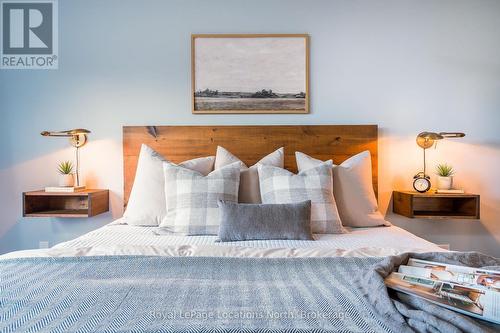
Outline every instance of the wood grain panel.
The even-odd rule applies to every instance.
[[[42,190],[23,193],[23,217],[54,217],[77,218],[90,217],[109,211],[109,190],[87,189],[85,190],[71,193],[59,192],[46,192]]]
[[[441,194],[432,192],[422,193],[407,191],[393,191],[393,211],[398,214],[411,218],[430,218],[435,219],[439,218],[450,219],[480,219],[480,196],[475,194]]]
[[[377,146],[378,130],[377,125],[288,125],[284,126],[146,126],[123,126],[124,182],[124,205],[126,206],[134,179],[141,144],[146,144],[171,161],[177,163],[194,158],[215,155],[217,145],[223,146],[237,156],[248,165],[252,165],[269,153],[280,147],[285,147],[285,168],[293,172],[297,171],[295,160],[295,151],[300,151],[319,159],[324,160],[332,159],[335,164],[339,164],[349,157],[365,150],[369,150],[372,158],[372,164],[373,184],[376,195],[378,190],[378,155]]]

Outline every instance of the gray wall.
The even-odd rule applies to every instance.
[[[463,131],[468,134],[464,139],[443,141],[428,153],[430,167],[441,161],[452,163],[457,169],[456,182],[468,190],[482,195],[482,220],[478,221],[411,220],[389,214],[388,219],[426,239],[439,243],[449,243],[453,249],[465,250],[472,249],[500,256],[500,179],[499,127],[500,121],[500,1],[413,1],[284,1],[76,1],[59,0],[59,33],[60,65],[57,71],[0,71],[0,200],[1,204],[0,233],[0,252],[37,247],[40,240],[48,240],[51,244],[70,239],[104,224],[121,215],[122,186],[121,125],[242,124],[378,124],[380,128],[380,203],[383,211],[390,210],[391,190],[410,188],[413,174],[421,168],[421,152],[414,142],[415,135],[422,130],[442,130]],[[308,33],[311,37],[311,115],[191,115],[190,108],[190,33]],[[72,151],[63,139],[41,137],[38,132],[48,129],[63,129],[83,126],[92,130],[90,142],[82,151],[83,172],[88,186],[111,188],[112,213],[88,220],[40,219],[22,219],[21,214],[21,192],[42,187],[56,181],[55,167],[59,160],[72,157]]]

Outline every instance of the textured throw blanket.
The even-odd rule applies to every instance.
[[[267,258],[166,257],[121,256],[97,257],[39,258],[9,259],[0,261],[0,332],[403,332],[415,330],[425,332],[477,332],[489,330],[478,322],[439,307],[431,307],[423,301],[390,300],[382,278],[395,266],[405,261],[405,256],[382,258]],[[430,254],[417,257],[436,260],[480,266],[499,265],[497,261],[488,257],[472,254]]]

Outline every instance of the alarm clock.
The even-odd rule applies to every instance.
[[[431,187],[430,177],[424,174],[424,172],[420,172],[414,176],[413,186],[416,191],[422,193],[424,193],[428,191]]]

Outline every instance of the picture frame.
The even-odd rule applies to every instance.
[[[309,83],[309,35],[305,34],[191,34],[192,114],[306,114],[310,112],[309,102],[310,98]]]

